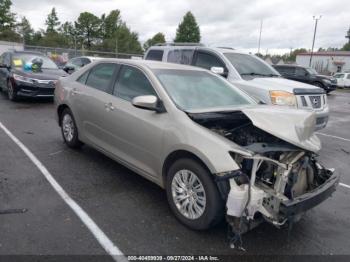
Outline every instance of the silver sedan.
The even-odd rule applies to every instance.
[[[107,59],[94,62],[68,77],[61,79],[56,86],[55,95],[58,122],[65,142],[69,147],[77,148],[85,144],[89,145],[155,183],[166,190],[169,204],[176,217],[183,223],[191,228],[199,230],[206,229],[217,223],[225,216],[235,233],[245,231],[240,227],[251,228],[258,221],[268,221],[279,227],[289,221],[295,221],[301,214],[328,198],[336,188],[339,178],[333,171],[325,168],[317,161],[316,154],[321,148],[320,142],[314,133],[316,121],[314,112],[258,105],[256,101],[221,77],[203,69],[187,66],[147,61]]]

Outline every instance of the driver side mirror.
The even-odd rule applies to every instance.
[[[138,96],[134,98],[133,98],[132,102],[133,106],[137,107],[138,108],[153,111],[160,113],[165,112],[165,109],[163,104],[156,96],[152,95],[146,95],[144,96]]]
[[[76,69],[72,66],[64,66],[63,70],[69,74],[72,74],[75,70]]]
[[[227,77],[228,74],[227,73],[223,67],[211,67],[210,71],[216,74],[220,75],[224,77]]]

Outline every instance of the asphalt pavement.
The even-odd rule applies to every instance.
[[[243,252],[229,248],[226,237],[227,226],[224,222],[209,231],[199,232],[186,228],[175,219],[168,206],[165,192],[157,186],[86,145],[80,150],[69,149],[64,145],[59,128],[54,117],[54,106],[51,100],[27,100],[14,103],[7,100],[4,95],[0,95],[0,122],[10,130],[41,162],[59,184],[69,195],[91,218],[116,246],[126,255],[235,255]],[[57,193],[34,164],[14,142],[0,128],[0,255],[107,255],[106,251],[87,227]],[[243,244],[248,255],[350,255],[350,188],[340,185],[333,197],[311,210],[294,226],[290,232],[286,229],[278,229],[268,224],[263,224],[243,236]],[[341,175],[341,182],[345,185],[350,185],[350,93],[337,91],[328,96],[328,100],[331,107],[331,116],[329,124],[326,129],[319,131],[323,146],[320,156],[321,162],[328,167],[334,167]]]

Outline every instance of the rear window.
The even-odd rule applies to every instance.
[[[176,49],[168,52],[168,55],[167,62],[187,65],[191,64],[192,58],[193,58],[194,50],[182,49]]]
[[[162,61],[164,51],[162,50],[150,50],[147,54],[145,59],[147,60]]]

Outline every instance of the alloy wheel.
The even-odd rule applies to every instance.
[[[74,123],[72,118],[69,114],[65,114],[62,121],[62,128],[64,137],[68,142],[72,141],[72,140],[74,136],[75,128]]]
[[[187,170],[180,170],[175,174],[173,178],[171,187],[173,200],[179,212],[185,217],[192,220],[198,219],[204,213],[206,206],[206,194],[203,185],[198,176],[191,171]]]

